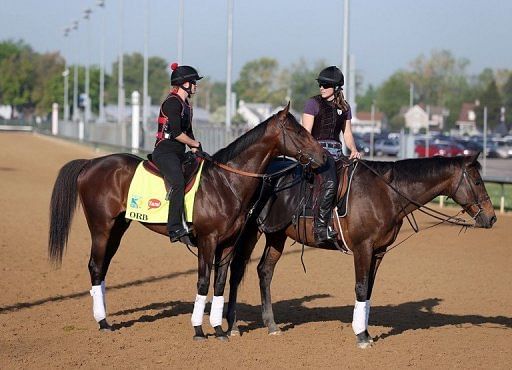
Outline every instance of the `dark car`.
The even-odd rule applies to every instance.
[[[400,144],[399,140],[387,139],[383,139],[385,140],[378,140],[375,144],[375,154],[378,156],[386,155],[391,156],[398,156],[398,155],[400,151]]]

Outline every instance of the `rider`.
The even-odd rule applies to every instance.
[[[188,99],[196,93],[197,81],[201,79],[196,69],[190,66],[179,66],[176,62],[171,65],[172,72],[171,77],[172,90],[161,105],[158,121],[158,130],[156,136],[156,141],[152,156],[154,162],[163,174],[171,189],[169,195],[170,202],[167,229],[172,243],[191,232],[182,219],[184,199],[184,178],[181,167],[187,144],[194,153],[201,149],[201,143],[195,139],[192,129],[192,108]]]
[[[352,116],[350,106],[343,96],[344,75],[337,66],[331,66],[322,70],[317,77],[320,93],[306,101],[302,121],[303,125],[323,147],[330,150],[327,162],[324,166],[316,171],[315,182],[319,190],[315,212],[314,229],[313,227],[315,242],[320,243],[334,239],[336,232],[328,225],[332,215],[332,210],[337,192],[337,178],[335,160],[332,155],[339,157],[342,153],[342,146],[339,133],[343,132],[344,141],[351,152],[349,159],[361,158],[361,154],[357,150],[353,136],[351,126]]]

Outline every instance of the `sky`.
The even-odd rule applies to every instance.
[[[397,70],[407,68],[412,60],[422,54],[428,56],[433,50],[448,49],[457,58],[467,58],[470,62],[468,73],[477,74],[487,67],[495,69],[512,69],[512,0],[351,0],[349,14],[349,52],[353,55],[358,73],[362,76],[364,85],[379,85]],[[58,51],[70,62],[98,64],[100,59],[100,39],[104,38],[107,69],[117,57],[121,45],[125,53],[143,52],[146,0],[106,0],[106,8],[100,9],[94,0],[0,0],[0,40],[22,39],[39,52]],[[287,67],[302,60],[311,67],[315,61],[322,59],[341,68],[343,43],[343,0],[234,0],[233,27],[233,80],[237,79],[241,68],[248,61],[265,56],[277,59],[280,66]],[[185,0],[184,21],[184,63],[197,67],[201,74],[219,81],[226,80],[227,20],[227,0]],[[177,59],[177,51],[179,0],[149,0],[149,56],[162,56],[170,63]],[[62,31],[75,20],[80,20],[78,29],[65,38]],[[93,12],[89,21],[83,20],[83,11],[91,7]],[[102,31],[102,16],[106,19],[106,31]],[[87,42],[88,26],[90,34],[89,48]],[[120,12],[122,2],[124,11]]]

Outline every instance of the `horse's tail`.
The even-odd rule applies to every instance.
[[[50,222],[49,233],[48,252],[50,261],[60,267],[64,250],[67,245],[70,227],[76,207],[78,195],[77,184],[77,179],[79,175],[89,161],[85,159],[78,159],[70,162],[63,166],[59,172],[53,190],[50,205]]]

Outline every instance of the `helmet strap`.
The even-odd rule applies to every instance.
[[[186,93],[187,91],[187,93],[189,97],[192,96],[192,89],[190,84],[189,83],[189,87],[184,87],[184,84],[183,84],[179,86],[181,87],[179,88],[182,88]]]

